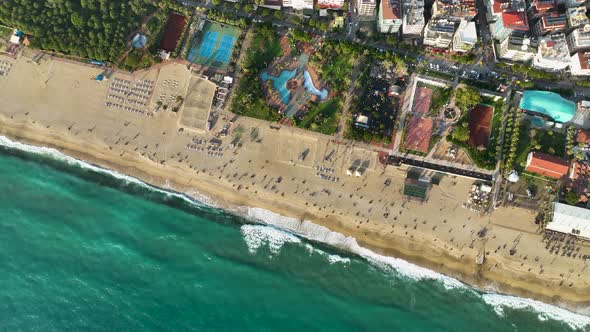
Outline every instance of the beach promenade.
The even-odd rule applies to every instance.
[[[0,78],[0,135],[36,145],[53,147],[71,156],[139,178],[154,185],[183,192],[195,197],[208,196],[220,207],[231,209],[242,206],[260,207],[287,216],[308,220],[357,239],[360,244],[382,254],[399,257],[483,288],[534,298],[586,313],[590,304],[590,275],[584,260],[549,253],[534,222],[535,212],[516,208],[499,208],[490,215],[482,216],[462,207],[475,180],[446,175],[433,187],[428,202],[409,201],[401,194],[408,167],[384,166],[378,163],[377,153],[351,143],[335,144],[332,138],[294,128],[271,126],[266,122],[240,117],[232,124],[226,136],[209,143],[215,133],[228,124],[232,116],[221,114],[212,131],[180,125],[183,109],[176,113],[156,108],[158,97],[165,92],[167,100],[176,95],[186,97],[191,75],[181,64],[174,64],[133,74],[116,73],[110,81],[97,82],[93,79],[101,69],[48,59],[36,65],[22,58],[15,61],[9,75]],[[106,104],[114,78],[131,81],[153,81],[154,89],[145,105],[134,107],[138,112],[110,107]],[[355,163],[365,169],[361,177],[347,177],[346,170]],[[482,265],[475,264],[476,257],[485,252],[487,261]],[[320,178],[318,173],[339,178],[336,182]],[[590,255],[590,246],[582,245],[581,252]],[[299,159],[305,150],[305,159]]]

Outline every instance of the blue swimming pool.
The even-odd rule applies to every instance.
[[[261,73],[261,80],[265,81],[270,79],[273,83],[273,88],[278,91],[281,96],[281,101],[282,99],[283,104],[288,104],[290,95],[290,92],[287,87],[287,82],[294,77],[296,73],[296,69],[290,71],[286,70],[282,71],[278,77],[270,75],[266,72]]]
[[[328,91],[326,89],[318,90],[314,85],[310,75],[307,69],[304,73],[304,85],[307,91],[315,95],[319,96],[321,100],[322,100],[326,99],[328,95]]]
[[[273,81],[273,88],[278,91],[281,96],[282,104],[288,104],[290,95],[290,91],[287,87],[287,82],[291,79],[295,77],[297,69],[292,70],[283,70],[278,77],[270,75],[266,72],[261,73],[261,77],[262,81],[271,80]],[[325,89],[320,90],[315,87],[308,71],[306,70],[304,73],[304,87],[308,92],[318,96],[322,100],[326,99],[328,95],[328,91]]]
[[[555,121],[563,123],[572,120],[575,114],[575,103],[562,97],[558,94],[550,91],[530,90],[525,90],[520,101],[519,107],[524,110],[541,114],[548,116]]]

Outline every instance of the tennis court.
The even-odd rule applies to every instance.
[[[199,50],[199,57],[209,58],[212,56],[217,38],[218,33],[211,31],[206,32],[206,33],[200,49]]]
[[[193,39],[192,43],[187,56],[188,61],[205,66],[225,70],[230,62],[234,48],[235,43],[241,32],[237,27],[210,21],[206,21],[202,31],[198,31]]]

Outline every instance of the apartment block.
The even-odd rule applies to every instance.
[[[532,60],[537,52],[537,44],[526,34],[519,32],[514,32],[502,41],[495,44],[495,49],[497,57],[502,59],[520,62],[526,62]]]
[[[572,56],[570,65],[571,75],[576,76],[590,76],[590,51],[579,51]]]
[[[455,23],[448,20],[442,19],[431,19],[427,24],[424,30],[423,39],[423,44],[437,48],[445,49],[449,48],[452,41],[455,30]]]
[[[405,37],[419,36],[421,35],[425,25],[424,10],[424,0],[402,0],[402,35]]]
[[[567,16],[564,14],[560,14],[556,11],[552,11],[543,14],[533,28],[533,32],[538,36],[542,36],[551,33],[557,32],[563,30],[567,28]]]
[[[590,23],[590,21],[586,13],[588,9],[584,6],[578,6],[580,7],[567,8],[566,14],[568,21],[569,28],[575,29],[576,28],[581,27]]]
[[[356,4],[357,14],[363,19],[374,19],[374,18],[376,14],[376,9],[377,1],[375,0],[356,0]]]
[[[478,40],[475,22],[471,21],[461,20],[461,21],[453,37],[453,41],[452,45],[453,47],[453,51],[461,53],[466,52],[472,49],[477,41]]]
[[[590,25],[585,25],[584,27],[578,28],[573,31],[567,36],[567,40],[569,47],[570,51],[573,52],[579,50],[590,49]]]
[[[342,8],[344,4],[345,0],[317,0],[317,4],[320,9],[332,9],[337,10]]]
[[[313,9],[314,9],[314,0],[283,0],[283,7],[288,7],[292,8],[296,10]]]
[[[561,71],[568,67],[570,63],[570,55],[565,35],[561,34],[553,34],[555,35],[546,36],[540,39],[538,49],[532,63],[534,67],[548,71]]]
[[[435,0],[432,8],[433,18],[441,18],[446,19],[452,21],[460,22],[462,20],[472,20],[476,16],[477,12],[475,2],[474,0]]]
[[[378,16],[378,28],[381,33],[398,33],[402,25],[401,12],[401,5],[400,0],[381,0]]]
[[[514,31],[527,32],[529,28],[528,20],[526,12],[526,4],[524,0],[487,0],[486,5],[487,10],[486,15],[492,36],[500,42],[504,41]]]

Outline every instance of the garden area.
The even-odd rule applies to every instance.
[[[308,107],[307,111],[295,119],[295,124],[297,127],[317,132],[328,135],[332,135],[337,131],[340,112],[344,103],[340,97],[335,97],[323,102],[312,102]]]
[[[447,140],[465,150],[474,164],[478,167],[490,170],[494,169],[497,161],[498,147],[499,140],[501,136],[502,124],[502,119],[504,108],[504,98],[498,98],[484,97],[479,94],[478,90],[472,87],[466,87],[457,89],[455,96],[455,104],[463,113],[458,122],[454,125],[451,135],[447,136]]]
[[[367,142],[384,142],[387,146],[391,141],[397,110],[397,100],[388,95],[389,82],[382,79],[373,79],[369,81],[361,100],[362,100],[357,107],[358,113],[368,117],[369,119],[369,128],[365,128],[359,127],[354,124],[354,115],[349,122],[345,137],[351,139]]]
[[[451,98],[454,90],[450,87],[446,87],[444,88],[436,86],[424,85],[432,89],[432,96],[430,109],[428,114],[432,117],[437,117],[440,113],[441,109],[444,105],[448,104]]]
[[[560,131],[536,129],[531,126],[531,121],[526,119],[519,124],[518,144],[513,163],[513,168],[519,171],[524,170],[528,153],[533,150],[564,158],[566,150],[566,133]]]
[[[266,101],[263,91],[259,73],[277,58],[283,55],[280,43],[280,37],[276,31],[269,25],[261,25],[255,27],[248,33],[252,39],[250,45],[243,56],[239,64],[242,70],[238,85],[236,89],[230,109],[233,113],[265,120],[272,121],[277,121],[280,117],[277,111],[270,106]]]
[[[321,44],[311,56],[309,64],[318,70],[320,77],[329,78],[329,90],[334,94],[338,94],[347,90],[351,84],[352,72],[355,59],[361,55],[359,46],[351,43],[333,40],[323,40]]]

